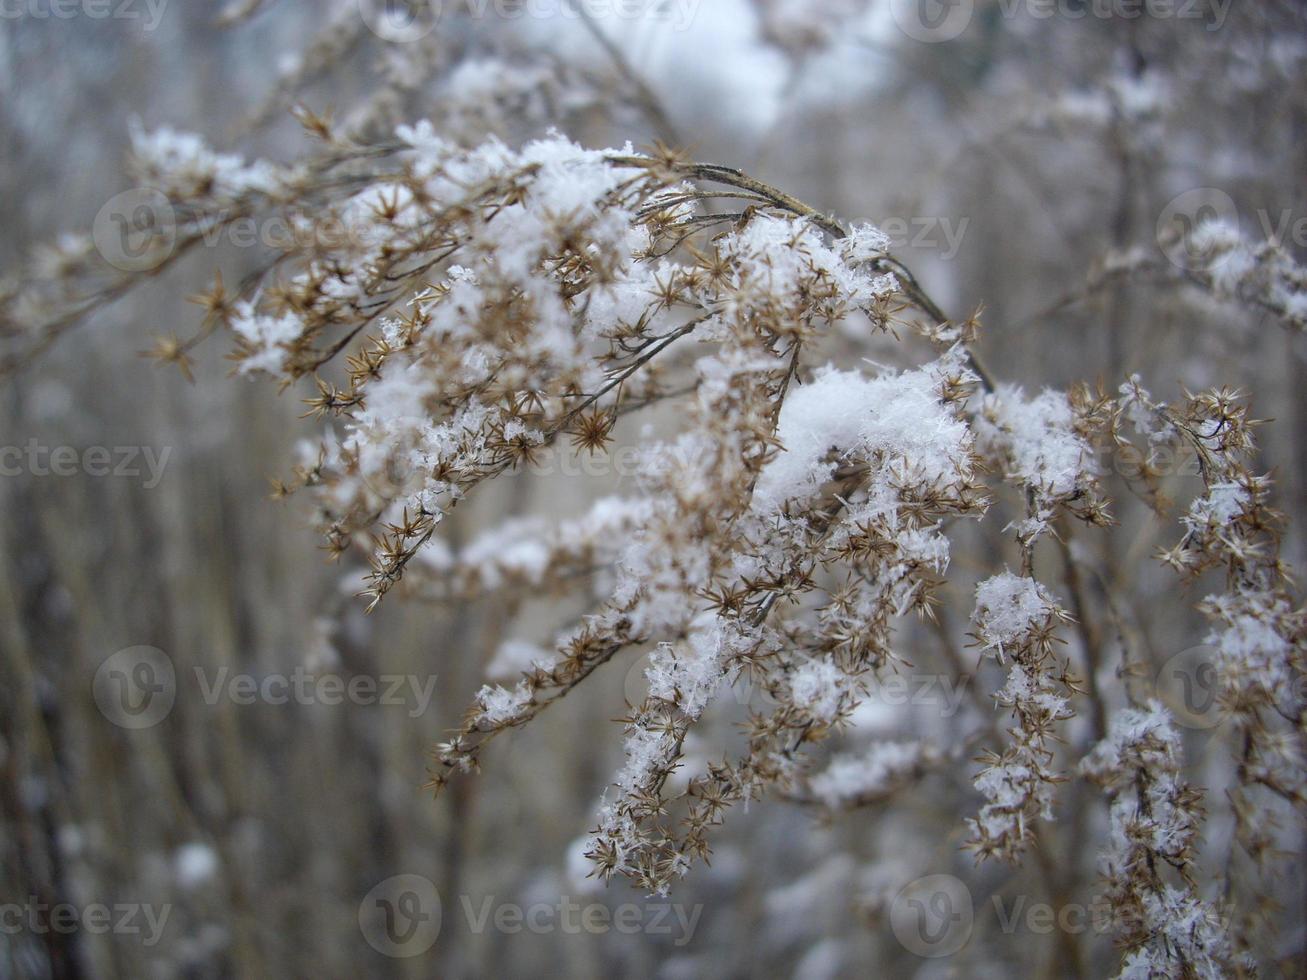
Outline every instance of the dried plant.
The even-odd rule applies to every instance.
[[[588,150],[557,134],[521,143],[469,139],[494,113],[521,114],[567,71],[557,65],[514,66],[509,87],[495,62],[466,62],[449,85],[466,95],[477,72],[492,95],[378,137],[395,99],[381,99],[347,127],[300,109],[316,151],[284,166],[216,152],[198,137],[165,129],[132,133],[131,175],[166,204],[167,221],[136,229],[144,268],[124,271],[102,260],[89,236],[60,239],[0,296],[5,326],[21,350],[11,368],[220,229],[242,219],[278,220],[289,232],[259,272],[198,293],[200,327],[191,338],[163,337],[148,355],[190,371],[194,347],[216,331],[231,337],[234,373],[305,391],[306,414],[320,421],[276,493],[306,497],[331,557],[367,562],[358,584],[369,611],[393,593],[436,602],[510,593],[571,599],[581,611],[552,637],[502,654],[513,680],[484,686],[431,762],[436,791],[478,769],[492,739],[530,724],[607,664],[648,655],[644,696],[621,708],[622,761],[583,847],[594,873],[664,896],[713,851],[713,836],[732,810],[771,794],[830,812],[885,805],[924,780],[964,775],[951,797],[976,861],[1019,863],[1041,844],[1069,780],[1098,783],[1110,801],[1100,866],[1127,977],[1241,975],[1253,971],[1275,912],[1258,905],[1259,880],[1275,873],[1284,839],[1272,827],[1307,806],[1306,616],[1278,547],[1283,525],[1257,454],[1248,398],[1226,387],[1188,394],[1175,406],[1153,399],[1140,377],[1031,394],[980,361],[981,314],[950,319],[873,225],[848,225],[735,168],[698,162],[669,146]],[[1116,534],[1101,463],[1102,449],[1132,448],[1144,462],[1130,489],[1160,515],[1171,507],[1159,452],[1195,453],[1203,487],[1180,511],[1177,543],[1157,556],[1186,583],[1224,581],[1200,606],[1211,621],[1220,701],[1237,767],[1225,797],[1235,825],[1225,861],[1202,858],[1203,794],[1185,773],[1180,735],[1145,683],[1152,669],[1123,638],[1119,669],[1104,668],[1102,634],[1126,632],[1111,598],[1088,599],[1081,538]],[[973,691],[986,723],[831,756],[824,747],[913,655],[901,632],[918,621],[949,645],[947,619],[970,618],[973,653],[949,649],[956,678],[1006,676],[994,689]],[[1165,278],[1267,311],[1294,331],[1307,323],[1307,277],[1278,243],[1253,245],[1214,221],[1163,244],[1186,254],[1185,266],[1123,248],[1056,310],[1132,275]],[[637,494],[593,500],[579,517],[518,516],[462,544],[446,537],[446,521],[489,483],[535,465],[543,453],[608,454],[620,432],[638,432]],[[1002,499],[1016,500],[1014,568],[983,554],[960,576],[950,560]],[[741,687],[764,695],[711,752],[700,722]],[[904,367],[890,369],[847,356],[846,338],[897,340]],[[825,42],[786,27],[789,3],[766,3],[764,24],[792,55]],[[329,30],[285,81],[286,91],[355,41]],[[576,98],[598,90],[578,77],[558,83]],[[1070,734],[1079,721],[1094,726],[1091,741]]]

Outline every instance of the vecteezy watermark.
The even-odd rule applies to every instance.
[[[890,908],[890,925],[895,936],[904,948],[918,956],[936,958],[952,955],[962,949],[971,937],[978,914],[971,891],[963,881],[949,874],[932,874],[911,881],[898,892]],[[1106,895],[1091,895],[1088,902],[1068,902],[1055,905],[1040,901],[1032,902],[1024,893],[1008,897],[996,893],[979,911],[994,917],[993,922],[1003,934],[1011,936],[1020,933],[1043,936],[1058,932],[1069,935],[1093,934],[1111,936],[1144,925],[1131,919],[1139,913],[1114,904]],[[1218,906],[1207,912],[1221,925],[1228,924],[1231,908]]]
[[[1085,19],[1134,21],[1139,19],[1200,21],[1206,30],[1215,31],[1223,26],[1234,0],[997,0],[996,7],[1001,17],[1008,19],[1023,16],[1038,20],[1060,19],[1070,21],[1080,21]],[[965,32],[973,20],[976,10],[975,0],[891,0],[890,11],[897,26],[905,35],[919,41],[932,43],[953,40]]]
[[[93,446],[81,449],[66,445],[50,447],[33,438],[24,445],[0,446],[0,477],[14,477],[19,475],[70,477],[81,474],[92,477],[145,478],[144,489],[153,489],[160,483],[173,447],[165,447],[157,451],[151,446]]]
[[[102,258],[110,265],[124,272],[147,272],[158,268],[174,254],[181,239],[210,249],[226,244],[237,249],[260,247],[283,252],[312,249],[337,250],[352,246],[365,248],[375,244],[383,233],[372,219],[360,211],[352,221],[332,211],[312,212],[296,208],[258,218],[225,209],[207,210],[202,218],[183,223],[169,198],[155,188],[134,188],[115,195],[98,212],[92,227],[92,241]]]
[[[1219,698],[1220,688],[1217,660],[1218,651],[1214,646],[1200,644],[1188,648],[1169,658],[1157,673],[1154,685],[1154,695],[1166,705],[1176,723],[1185,728],[1204,730],[1216,727],[1222,720]]]
[[[595,452],[556,444],[533,446],[530,458],[519,464],[519,471],[544,480],[592,480],[604,483],[606,489],[629,491],[630,495],[658,496],[663,492],[661,480],[675,477],[677,470],[692,475],[713,464],[702,447],[673,443],[638,443],[615,441]],[[1198,453],[1189,443],[1140,445],[1099,439],[1089,448],[1092,459],[1085,462],[1100,474],[1115,473],[1133,482],[1146,476],[1199,478],[1201,471]],[[415,492],[427,483],[425,471],[411,454],[400,452],[389,458],[383,467],[369,478],[376,492],[398,498]],[[416,428],[426,420],[417,416],[405,416]]]
[[[13,936],[25,933],[36,935],[82,933],[96,935],[110,934],[129,936],[142,936],[141,946],[152,947],[160,941],[172,908],[171,904],[154,905],[141,903],[89,903],[82,905],[67,903],[49,904],[31,896],[23,903],[0,903],[0,934]]]
[[[171,659],[161,650],[148,646],[134,646],[117,651],[101,663],[94,676],[92,687],[93,700],[106,719],[122,728],[135,730],[149,728],[159,723],[171,712],[176,696],[176,673]]]
[[[1185,271],[1197,269],[1216,269],[1227,261],[1234,252],[1225,249],[1212,254],[1203,238],[1194,234],[1202,225],[1221,224],[1237,229],[1241,226],[1241,214],[1232,197],[1220,188],[1198,187],[1184,191],[1168,201],[1159,216],[1156,226],[1157,244],[1170,261]],[[1273,212],[1265,207],[1253,211],[1254,224],[1261,239],[1302,249],[1307,247],[1307,217],[1286,208]]]
[[[530,934],[601,935],[609,934],[659,936],[668,937],[677,948],[691,943],[703,910],[703,905],[686,906],[658,901],[643,903],[627,902],[613,907],[601,902],[579,902],[563,894],[555,900],[530,903],[502,902],[492,895],[473,900],[469,895],[460,895],[457,906],[461,916],[461,927],[471,934]],[[431,881],[419,875],[406,874],[389,877],[370,890],[358,907],[358,921],[364,938],[372,948],[385,955],[402,959],[427,952],[438,941],[443,921],[443,908],[438,890]]]
[[[442,907],[438,890],[431,881],[419,875],[403,874],[385,879],[369,891],[360,904],[358,914],[360,930],[371,947],[386,956],[404,958],[421,955],[431,949],[439,937],[442,923]]]
[[[98,213],[92,227],[92,243],[108,265],[126,272],[148,272],[158,268],[177,252],[179,243],[210,248],[225,246],[241,249],[260,247],[278,252],[363,250],[378,246],[394,229],[380,226],[373,211],[357,204],[343,213],[330,209],[310,210],[295,205],[258,218],[229,207],[210,207],[183,220],[169,198],[156,188],[142,187],[121,192],[108,200]]]
[[[1267,209],[1257,209],[1255,213],[1260,232],[1266,238],[1282,245],[1291,244],[1299,248],[1307,248],[1307,216],[1296,214],[1290,209],[1282,209],[1274,215]]]
[[[1216,728],[1227,720],[1229,714],[1222,702],[1221,652],[1211,644],[1199,644],[1187,648],[1168,658],[1156,674],[1152,694],[1166,706],[1177,725],[1193,730],[1208,730]],[[1275,695],[1284,697],[1289,703],[1300,703],[1307,694],[1307,675],[1297,675],[1267,685]]]
[[[1101,20],[1180,20],[1201,21],[1207,31],[1217,30],[1223,25],[1233,0],[998,0],[998,5],[1004,17],[1011,17],[1023,14],[1035,19],[1057,18],[1075,21],[1087,18]]]
[[[144,31],[153,31],[160,25],[169,0],[0,0],[0,20],[15,20],[29,18],[35,20],[70,20],[81,17],[96,20],[119,20],[144,21],[143,26]]]
[[[1093,472],[1101,474],[1114,473],[1132,482],[1146,477],[1177,477],[1200,478],[1201,464],[1196,450],[1188,442],[1175,445],[1161,443],[1142,447],[1130,442],[1115,443],[1109,440],[1093,443],[1090,454],[1092,459],[1087,461]]]
[[[111,266],[125,272],[146,272],[158,268],[174,251],[177,241],[177,216],[167,196],[154,188],[133,188],[113,196],[99,210],[92,224],[92,240],[101,257]]]
[[[1203,248],[1193,240],[1193,232],[1203,225],[1217,222],[1237,227],[1239,222],[1239,212],[1231,196],[1217,188],[1199,187],[1187,190],[1171,199],[1162,210],[1156,224],[1156,240],[1169,260],[1182,269],[1189,270],[1201,267],[1209,267],[1213,264]]]
[[[1107,936],[1146,927],[1146,922],[1134,920],[1143,913],[1121,906],[1115,906],[1106,895],[1093,895],[1087,903],[1071,902],[1055,905],[1044,902],[1029,902],[1027,895],[1017,895],[1007,900],[995,893],[990,902],[1000,930],[1008,936],[1023,932],[1035,935],[1049,935],[1056,932],[1068,935],[1092,934]],[[1207,914],[1222,928],[1227,928],[1233,909],[1228,906],[1215,906]]]
[[[1073,935],[1091,932],[1107,936],[1121,923],[1110,903],[1103,899],[1094,899],[1089,904],[1069,903],[1056,907],[1044,902],[1029,902],[1026,895],[1018,895],[1006,902],[1002,895],[995,894],[990,901],[1002,932],[1010,936],[1022,931],[1035,935],[1047,935],[1056,931]]]
[[[444,5],[442,0],[356,0],[359,12],[368,29],[382,40],[393,43],[411,43],[422,39],[433,31],[441,19]]]
[[[957,714],[965,697],[971,677],[956,677],[950,674],[910,671],[889,673],[867,684],[867,692],[859,699],[865,704],[889,707],[905,707],[927,709],[943,718],[952,718]],[[748,675],[740,675],[728,687],[724,684],[717,700],[759,708],[773,708],[782,704],[766,686]],[[628,704],[637,705],[644,701],[650,689],[646,675],[653,654],[649,653],[636,660],[628,669],[624,681],[624,694]]]
[[[493,18],[504,20],[532,19],[537,20],[563,19],[575,22],[584,17],[598,22],[616,21],[666,24],[679,33],[688,30],[695,19],[701,0],[355,0],[360,14],[370,31],[385,41],[393,43],[411,43],[422,39],[434,31],[445,14],[456,13],[477,20]]]
[[[248,673],[233,673],[225,666],[207,675],[202,667],[194,667],[195,678],[205,705],[214,706],[224,699],[238,705],[267,704],[389,706],[406,706],[410,717],[417,718],[428,709],[438,680],[435,675],[389,674],[374,675],[358,674],[346,678],[338,674],[312,672],[298,665],[290,674],[273,673],[256,676]]]
[[[938,958],[951,955],[961,949],[970,938],[974,924],[974,907],[971,892],[961,880],[949,874],[933,874],[910,881],[897,893],[890,907],[890,924],[892,932],[906,950],[924,958]]]
[[[914,40],[930,43],[945,42],[959,37],[968,27],[974,14],[974,0],[891,0],[889,7],[893,20],[903,33]]]
[[[476,903],[465,895],[460,897],[460,906],[470,932],[480,934],[489,931],[509,935],[524,932],[535,934],[557,933],[601,935],[610,933],[671,937],[674,946],[682,947],[691,942],[703,910],[702,903],[688,908],[680,904],[660,902],[642,903],[626,902],[613,907],[600,902],[578,903],[568,896],[560,896],[556,901],[527,904],[497,902],[494,896],[486,896]]]
[[[908,218],[890,217],[873,224],[889,238],[894,249],[910,248],[937,252],[940,258],[947,260],[955,258],[960,249],[970,221],[967,216],[956,220],[946,217],[917,215]]]
[[[288,673],[236,673],[226,666],[211,670],[195,665],[192,678],[201,703],[211,708],[224,701],[237,705],[366,706],[403,707],[413,719],[423,715],[430,705],[437,681],[435,675],[393,674],[343,676],[328,672],[316,672],[299,665]],[[92,685],[93,698],[106,719],[124,729],[144,729],[158,724],[171,713],[179,693],[178,675],[172,660],[161,650],[146,645],[122,649],[106,659],[97,670]]]

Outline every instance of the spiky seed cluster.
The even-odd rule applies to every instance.
[[[1036,579],[1004,573],[985,580],[977,587],[973,629],[978,643],[985,651],[1010,664],[1006,685],[994,694],[995,703],[1009,710],[1014,724],[1008,731],[1010,742],[1001,751],[987,750],[975,784],[987,800],[976,818],[967,819],[972,831],[968,845],[981,856],[1015,860],[1034,836],[1031,823],[1037,818],[1052,820],[1053,787],[1065,779],[1053,766],[1055,742],[1059,741],[1058,727],[1073,715],[1068,698],[1076,690],[1074,678],[1054,653],[1056,627],[1069,617]]]
[[[1203,817],[1201,794],[1183,781],[1181,740],[1162,704],[1153,701],[1144,707],[1127,709],[1114,717],[1109,735],[1081,762],[1081,773],[1103,786],[1111,798],[1109,838],[1100,861],[1114,930],[1127,952],[1120,974],[1122,978],[1171,976],[1216,979],[1237,974],[1225,917],[1199,894],[1192,874],[1198,833]]]
[[[1190,396],[1178,407],[1156,402],[1135,378],[1123,386],[1117,438],[1124,441],[1124,418],[1152,444],[1186,448],[1196,455],[1203,488],[1181,517],[1183,537],[1157,556],[1188,584],[1213,571],[1224,580],[1224,590],[1205,597],[1199,606],[1214,626],[1207,640],[1214,652],[1211,668],[1217,710],[1238,761],[1235,786],[1228,790],[1238,843],[1265,876],[1278,873],[1275,830],[1285,809],[1302,812],[1307,804],[1307,718],[1301,681],[1307,664],[1307,616],[1296,598],[1289,569],[1279,556],[1283,516],[1269,505],[1271,478],[1251,468],[1256,452],[1254,420],[1239,393],[1227,387]],[[1240,916],[1233,934],[1240,951],[1255,947],[1254,924]],[[1159,494],[1147,468],[1142,476],[1153,498]]]

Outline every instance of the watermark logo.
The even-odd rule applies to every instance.
[[[906,218],[892,216],[875,223],[877,228],[889,237],[893,250],[908,248],[933,252],[946,261],[954,259],[959,253],[971,219],[965,216],[958,219],[942,216],[914,215]]]
[[[1040,22],[1055,19],[1076,22],[1089,18],[1100,20],[1199,20],[1208,32],[1221,29],[1234,0],[998,0],[986,10],[1008,20],[1023,16]],[[975,15],[975,0],[891,0],[890,9],[895,23],[904,34],[916,40],[930,43],[954,40],[967,29]]]
[[[1185,269],[1196,263],[1208,268],[1219,266],[1231,253],[1208,254],[1206,242],[1188,243],[1183,236],[1191,236],[1194,231],[1205,223],[1221,223],[1237,229],[1244,226],[1243,217],[1231,197],[1221,189],[1203,187],[1189,190],[1172,199],[1164,210],[1158,225],[1158,239],[1164,248],[1178,236],[1188,249],[1177,258]],[[1276,211],[1266,208],[1256,208],[1248,225],[1255,226],[1254,234],[1264,240],[1284,247],[1307,248],[1307,218],[1287,207]]]
[[[150,188],[135,188],[120,193],[109,199],[97,214],[92,227],[92,240],[98,252],[108,264],[124,272],[147,272],[157,268],[171,256],[177,241],[177,217],[169,199],[160,191]]]
[[[612,907],[600,902],[580,903],[565,895],[552,902],[537,902],[524,906],[517,903],[497,902],[494,896],[485,896],[476,905],[465,895],[459,898],[467,930],[474,934],[483,934],[488,930],[509,935],[527,932],[538,935],[554,933],[603,935],[609,933],[672,937],[673,946],[682,947],[692,942],[703,907],[701,903],[687,908],[679,904],[655,902],[641,904],[629,902]]]
[[[429,879],[412,873],[389,877],[370,890],[359,906],[358,919],[361,932],[370,946],[379,953],[392,958],[407,958],[422,955],[434,946],[439,936],[442,922],[442,906],[437,888]]]
[[[911,672],[889,672],[883,677],[868,682],[867,691],[858,698],[863,704],[893,708],[927,709],[943,718],[952,718],[961,710],[971,678],[966,676],[958,677],[945,673]],[[742,673],[734,678],[733,684],[724,679],[717,700],[761,710],[778,708],[782,703],[766,686],[750,675]],[[624,678],[623,691],[627,704],[636,705],[643,703],[649,693],[650,687],[647,672],[651,667],[654,654],[650,652],[637,659],[628,669]],[[669,656],[666,652],[660,651],[659,656]]]
[[[1221,697],[1223,684],[1221,670],[1222,657],[1218,648],[1208,644],[1199,644],[1185,649],[1169,658],[1154,677],[1153,695],[1167,707],[1177,725],[1192,730],[1212,730],[1228,720],[1229,712]],[[1263,676],[1252,682],[1261,684],[1269,695],[1283,698],[1289,703],[1299,703],[1307,694],[1307,676],[1298,675],[1289,680],[1278,678],[1272,680]]]
[[[960,879],[948,874],[935,874],[915,879],[903,887],[894,898],[890,910],[890,925],[895,936],[905,949],[923,958],[937,958],[951,955],[961,949],[970,938],[974,923],[974,907],[970,891]]]
[[[628,902],[613,907],[598,901],[583,903],[561,894],[554,900],[523,904],[498,900],[493,894],[475,900],[464,893],[450,912],[457,912],[458,927],[475,936],[490,933],[505,935],[529,934],[602,935],[611,933],[668,937],[677,948],[691,943],[703,910],[702,903],[690,907],[662,901]],[[433,948],[441,933],[445,915],[438,889],[429,879],[413,873],[389,877],[369,891],[359,906],[358,919],[361,932],[370,946],[381,954],[397,959],[418,956]]]
[[[66,445],[46,446],[33,437],[23,446],[14,445],[0,446],[0,476],[14,477],[26,474],[38,477],[54,476],[67,478],[81,474],[91,477],[144,478],[144,489],[151,490],[160,484],[173,447],[163,447],[158,453],[152,446],[92,446],[82,449]]]
[[[936,43],[950,41],[961,35],[968,28],[974,13],[974,0],[891,0],[890,11],[895,23],[904,34],[915,40],[928,43]]]
[[[203,704],[211,708],[223,701],[239,706],[264,705],[403,707],[411,718],[421,717],[430,706],[438,682],[435,675],[397,674],[355,674],[347,677],[330,671],[315,671],[299,664],[289,672],[239,673],[224,665],[211,670],[199,665],[193,667],[194,688]],[[128,648],[112,655],[98,668],[92,688],[97,705],[108,720],[125,728],[142,729],[160,723],[172,709],[181,687],[173,662],[162,650],[145,646]]]
[[[1171,199],[1163,209],[1156,224],[1157,242],[1171,262],[1186,271],[1201,268],[1212,268],[1224,261],[1228,254],[1213,258],[1200,243],[1194,240],[1193,233],[1203,225],[1218,222],[1237,227],[1239,219],[1238,210],[1231,196],[1218,188],[1201,187],[1188,190]]]
[[[95,703],[107,720],[122,728],[136,730],[152,727],[166,718],[173,708],[177,689],[174,665],[165,652],[150,646],[135,646],[115,652],[101,664],[94,677],[92,691]]]
[[[1205,730],[1218,726],[1224,718],[1219,702],[1220,684],[1216,647],[1203,644],[1190,647],[1174,655],[1163,664],[1155,679],[1155,694],[1167,707],[1176,723],[1188,729]]]
[[[138,936],[143,947],[154,947],[160,940],[172,910],[172,904],[155,905],[139,903],[121,903],[109,904],[94,902],[79,906],[68,903],[50,904],[30,895],[25,903],[0,903],[0,935],[17,935],[23,933],[34,935],[58,934],[63,935],[76,934]]]
[[[390,43],[413,43],[429,35],[437,26],[443,11],[443,0],[357,0],[359,12],[368,29],[379,38]]]
[[[451,11],[478,21],[493,18],[506,21],[524,19],[578,21],[583,18],[596,22],[620,21],[666,24],[679,33],[688,30],[695,19],[701,0],[461,0]],[[368,28],[374,35],[389,43],[413,43],[426,37],[434,31],[446,9],[442,0],[356,0],[360,14]]]
[[[236,705],[264,704],[277,706],[289,704],[307,705],[406,706],[410,718],[420,717],[430,705],[437,681],[436,675],[388,674],[373,675],[357,674],[346,678],[331,672],[318,673],[299,665],[288,674],[275,672],[256,676],[249,673],[234,673],[225,665],[208,675],[201,666],[194,669],[195,678],[204,704],[212,706],[225,699]]]
[[[150,33],[160,26],[169,0],[0,0],[0,20],[30,19],[39,21],[52,20],[70,20],[81,17],[96,20],[120,20],[143,21],[143,29]]]
[[[1017,895],[1007,902],[996,893],[990,901],[1000,932],[1009,936],[1024,933],[1037,936],[1046,936],[1056,932],[1071,936],[1089,934],[1104,936],[1148,929],[1148,924],[1142,920],[1142,912],[1127,905],[1114,904],[1107,895],[1093,895],[1088,903],[1069,903],[1054,905],[1044,902],[1029,902],[1027,895]],[[1228,928],[1232,910],[1227,904],[1204,908],[1201,914],[1205,922],[1222,931]]]
[[[1223,25],[1233,0],[997,0],[1003,16],[1009,18],[1021,13],[1038,20],[1057,18],[1077,22],[1086,18],[1131,21],[1143,18],[1151,20],[1202,20],[1207,31],[1217,30]]]
[[[1093,446],[1096,472],[1105,473],[1113,472],[1131,481],[1141,480],[1147,474],[1157,477],[1170,476],[1197,478],[1201,476],[1200,460],[1195,449],[1187,443],[1174,447],[1165,443],[1141,447],[1129,442],[1120,443],[1107,442]]]
[[[949,874],[936,874],[914,880],[901,890],[891,906],[891,926],[897,939],[908,951],[925,958],[939,958],[955,954],[965,946],[974,931],[975,912],[971,892],[963,882]],[[985,934],[993,934],[994,926],[1002,935],[1042,937],[1057,933],[1070,936],[1085,935],[1108,936],[1145,928],[1138,909],[1115,904],[1107,894],[1092,894],[1087,902],[1050,903],[1031,900],[1025,893],[1006,897],[996,893],[978,910],[985,922]],[[1203,919],[1217,929],[1227,929],[1232,909],[1222,904],[1203,908]]]

